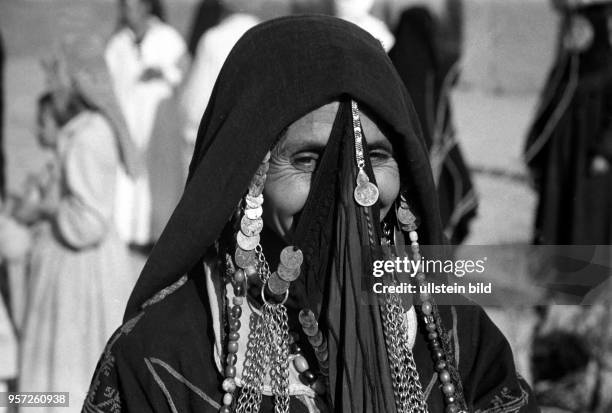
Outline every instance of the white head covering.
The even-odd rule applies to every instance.
[[[129,134],[128,128],[113,91],[111,78],[104,57],[104,48],[102,40],[94,37],[87,38],[81,37],[68,37],[64,39],[52,59],[44,64],[49,79],[75,91],[88,105],[97,110],[107,118],[115,133],[124,165],[127,172],[132,176],[138,176],[144,168],[144,159],[138,152]]]
[[[336,0],[336,10],[337,16],[345,19],[358,18],[368,15],[374,4],[374,0]]]

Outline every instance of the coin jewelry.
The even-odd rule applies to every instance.
[[[229,328],[225,373],[225,379],[222,385],[224,391],[223,404],[219,411],[223,413],[238,412],[258,412],[261,404],[264,378],[269,377],[274,398],[275,413],[287,413],[289,409],[289,376],[290,342],[287,310],[284,304],[288,297],[290,283],[298,278],[303,260],[303,253],[292,245],[281,250],[279,266],[276,271],[271,272],[260,243],[260,234],[263,228],[263,190],[269,166],[269,151],[251,181],[248,191],[243,200],[241,215],[235,237],[236,245],[234,253],[227,264],[230,269],[236,268],[233,273],[234,296],[228,318]],[[249,279],[257,276],[263,284],[261,288],[261,296],[263,303],[259,315],[252,313],[250,320],[250,332],[245,356],[246,360],[242,377],[243,386],[239,398],[233,397],[237,386],[235,379],[240,322],[240,317]],[[297,351],[292,364],[305,380],[311,380],[315,378],[303,356]]]
[[[401,193],[399,199],[399,206],[396,211],[397,220],[402,230],[406,232],[416,231],[420,222],[416,215],[412,211],[404,193]]]
[[[319,368],[317,374],[312,370],[293,336],[289,333],[287,309],[285,303],[288,297],[290,284],[298,278],[304,257],[298,248],[289,245],[282,250],[276,271],[271,271],[260,244],[260,233],[263,228],[263,189],[268,168],[269,152],[253,177],[244,199],[235,235],[236,246],[234,252],[226,256],[226,269],[235,292],[227,313],[228,333],[222,387],[225,393],[220,413],[254,413],[260,410],[263,393],[264,380],[269,380],[274,402],[274,413],[289,413],[289,376],[290,362],[299,375],[299,379],[321,396],[326,392],[326,382],[329,371],[329,353],[327,341],[319,327],[316,315],[308,308],[300,310],[298,318],[303,332],[314,351]],[[397,408],[400,413],[429,412],[403,322],[405,310],[398,295],[386,295],[382,311],[383,325]],[[441,338],[444,334],[433,299],[427,293],[420,293],[418,311],[422,318],[446,405],[445,413],[466,413],[460,380],[450,353]],[[261,297],[263,304],[258,314],[252,313],[249,320],[250,329],[241,380],[243,385],[239,397],[235,396],[237,386],[236,377],[242,310],[249,280],[257,276],[261,282]],[[357,165],[359,169],[354,194],[355,202],[367,208],[378,201],[378,188],[370,182],[364,169],[365,164],[357,104],[352,102]],[[401,194],[396,215],[400,228],[408,233],[414,259],[420,259],[417,230],[419,221],[410,206],[406,196]],[[419,272],[415,278],[420,285],[425,282],[425,273]],[[391,243],[386,239],[389,231],[383,231],[383,242]]]
[[[356,186],[354,192],[354,198],[357,203],[364,207],[369,207],[375,204],[379,197],[379,191],[376,185],[371,182],[370,181],[367,174],[364,169],[365,167],[365,159],[363,143],[363,138],[361,125],[358,106],[356,102],[351,100],[352,120],[354,136],[355,154],[358,171],[356,181]]]

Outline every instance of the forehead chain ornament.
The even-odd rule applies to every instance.
[[[364,207],[369,207],[375,204],[379,197],[379,191],[376,185],[371,182],[370,181],[367,174],[364,169],[365,165],[365,159],[363,143],[363,138],[361,125],[358,106],[356,102],[352,99],[351,103],[352,119],[355,147],[355,155],[358,172],[356,180],[356,187],[354,191],[354,198],[357,203]]]

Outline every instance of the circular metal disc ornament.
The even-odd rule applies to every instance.
[[[237,246],[234,256],[235,260],[237,266],[244,269],[250,266],[255,266],[257,262],[256,254],[254,250],[245,250]]]
[[[236,237],[237,243],[240,248],[247,251],[254,250],[255,248],[259,243],[260,239],[259,235],[258,235],[251,237],[247,236],[241,232],[237,232]]]
[[[377,186],[370,182],[366,182],[368,183],[361,184],[356,187],[354,191],[354,198],[358,204],[365,207],[369,207],[373,205],[377,202],[379,195],[379,191]]]
[[[277,273],[273,273],[268,280],[267,284],[270,291],[271,292],[276,295],[280,295],[285,294],[289,287],[290,283],[280,278]]]
[[[262,194],[263,190],[263,185],[253,185],[249,186],[248,194],[254,196],[258,196]]]
[[[316,334],[313,336],[309,336],[308,339],[309,343],[314,347],[316,352],[316,348],[317,348],[323,344],[323,338],[322,334],[320,330],[318,330]],[[320,350],[323,351],[324,349]]]
[[[298,317],[300,324],[304,327],[311,326],[317,324],[317,321],[315,316],[313,312],[309,309],[302,309],[299,314]]]
[[[285,266],[285,265],[281,263],[278,267],[277,270],[278,276],[282,279],[288,282],[290,282],[294,281],[299,277],[300,273],[300,268],[289,268]]]
[[[295,269],[300,267],[303,261],[303,254],[301,250],[293,246],[288,246],[283,249],[280,254],[280,262],[286,267],[291,269]]]
[[[263,227],[263,220],[260,218],[254,219],[250,219],[246,216],[242,216],[240,223],[240,228],[241,232],[250,237],[257,235],[262,231]]]
[[[321,366],[323,369],[323,365],[327,366],[327,363],[322,364],[324,363],[321,362],[327,361],[329,356],[329,352],[327,348],[326,350],[319,352],[315,352],[315,355],[322,366]]]
[[[247,207],[250,208],[256,208],[262,205],[264,200],[262,195],[256,196],[252,196],[248,194],[247,194],[245,198],[245,202]]]
[[[256,174],[260,175],[264,175],[268,172],[269,168],[269,163],[267,162],[262,162],[258,168]]]
[[[417,219],[415,215],[407,208],[400,207],[397,211],[397,218],[400,223],[404,226],[406,226],[408,231],[412,231],[417,229]]]
[[[369,182],[369,179],[366,173],[363,169],[360,169],[358,173],[356,181],[358,186]]]
[[[316,345],[313,344],[315,352],[316,353],[320,353],[328,350],[328,346],[327,341],[322,339],[320,344]]]
[[[262,207],[260,206],[256,208],[246,208],[244,212],[244,214],[248,219],[255,220],[259,218],[261,218],[263,211]]]
[[[253,177],[251,181],[251,186],[262,186],[265,184],[266,178],[267,176],[265,172],[263,173],[259,173],[259,170]]]
[[[303,326],[303,330],[304,332],[309,338],[314,336],[317,334],[318,330],[318,323],[317,325],[305,326]]]

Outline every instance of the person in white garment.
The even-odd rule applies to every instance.
[[[121,168],[132,176],[137,176],[142,167],[134,149],[112,91],[108,86],[110,78],[105,65],[103,43],[77,39],[65,44],[55,58],[46,66],[48,91],[51,97],[52,112],[60,130],[46,142],[56,152],[59,176],[47,193],[30,225],[33,241],[26,263],[28,284],[27,293],[27,309],[20,337],[18,392],[69,392],[69,407],[52,406],[27,408],[33,413],[75,413],[80,411],[80,403],[84,400],[90,377],[107,339],[121,322],[122,313],[135,279],[126,244],[120,240],[114,227],[114,198],[116,194],[117,171]]]
[[[179,100],[181,118],[183,127],[182,133],[184,141],[184,171],[186,176],[202,114],[208,103],[216,80],[222,66],[234,45],[247,30],[259,23],[259,19],[253,15],[247,12],[252,6],[248,0],[226,0],[222,2],[226,12],[220,23],[206,31],[199,40],[192,65],[184,83]]]
[[[114,89],[127,122],[131,137],[138,148],[146,157],[149,150],[152,136],[157,123],[160,103],[172,98],[175,88],[181,83],[187,63],[187,50],[184,41],[178,32],[163,21],[163,14],[159,0],[119,0],[120,20],[118,29],[109,41],[106,51],[106,59],[113,79]],[[151,218],[153,209],[149,173],[133,180],[121,173],[118,185],[116,222],[120,236],[136,251],[146,252],[155,240],[151,227]],[[176,136],[164,136],[168,140],[176,139]],[[179,147],[168,143],[170,147]],[[182,173],[177,166],[177,173]]]
[[[351,22],[359,26],[381,42],[384,48],[387,52],[391,49],[395,42],[394,36],[383,21],[372,15],[370,13],[375,0],[335,0],[335,12],[336,16],[343,19]]]
[[[9,391],[9,382],[16,377],[17,369],[17,343],[13,324],[10,319],[3,296],[0,294],[0,393]],[[8,412],[6,407],[0,406],[0,413]]]

